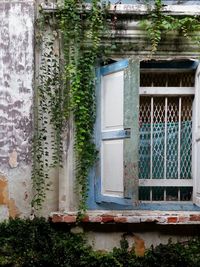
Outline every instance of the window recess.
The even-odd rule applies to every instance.
[[[191,201],[193,188],[192,171],[192,127],[193,116],[192,112],[193,108],[194,88],[194,72],[176,73],[177,72],[150,73],[146,72],[141,74],[140,87],[139,131],[140,138],[139,145],[139,200],[146,201]]]
[[[139,58],[131,58],[106,65],[97,69],[96,94],[97,102],[96,106],[95,143],[99,153],[96,163],[89,176],[89,208],[94,209],[114,209],[118,210],[125,209],[159,209],[163,210],[172,209],[196,209],[193,203],[200,207],[200,95],[200,68],[199,61],[139,62]]]

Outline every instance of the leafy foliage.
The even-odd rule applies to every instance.
[[[161,244],[153,249],[153,247],[147,251],[144,257],[137,257],[134,252],[134,248],[130,248],[125,238],[121,240],[121,248],[114,248],[112,252],[100,251],[94,251],[87,243],[83,234],[72,234],[67,227],[63,227],[57,226],[48,222],[43,218],[36,218],[32,220],[26,219],[27,220],[16,219],[12,219],[6,222],[0,223],[0,266],[5,267],[64,267],[108,267],[112,266],[119,267],[190,267],[198,267],[200,264],[200,239],[194,239],[183,244],[179,243],[174,244],[171,242],[165,245]]]
[[[149,13],[147,19],[141,21],[140,26],[141,24],[142,28],[146,30],[149,38],[151,42],[151,50],[152,54],[156,52],[161,41],[163,36],[166,36],[169,32],[173,32],[183,36],[187,38],[193,38],[199,45],[199,38],[196,37],[198,36],[193,36],[190,34],[194,32],[200,30],[200,23],[199,16],[174,16],[166,14],[163,11],[163,5],[164,7],[162,0],[155,0],[154,7],[153,9],[149,9]]]

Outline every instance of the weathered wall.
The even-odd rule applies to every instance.
[[[0,3],[0,220],[9,216],[23,215],[24,217],[30,213],[31,184],[30,178],[31,176],[31,150],[32,122],[33,87],[34,71],[34,1],[4,1]]]
[[[34,0],[26,1],[13,1],[0,1],[0,219],[4,219],[10,216],[29,216],[31,211],[30,201],[32,196],[31,179],[31,139],[33,131],[32,123],[34,84],[34,70],[37,65],[38,56],[34,57],[34,16],[37,8]],[[134,234],[127,237],[130,241],[130,244],[134,243],[139,254],[143,253],[145,247],[149,247],[151,244],[166,243],[169,237],[172,237],[174,241],[187,239],[190,236],[199,232],[199,228],[192,225],[188,231],[180,225],[173,227],[167,232],[165,226],[161,229],[153,224],[153,228],[145,228],[143,224],[139,223],[137,227],[135,225],[116,228],[114,224],[107,228],[95,225],[92,227],[85,226],[85,231],[89,238],[89,242],[93,245],[95,249],[110,249],[114,246],[119,246],[119,242],[123,234],[128,231]],[[51,175],[51,190],[48,192],[42,215],[47,215],[52,211],[58,211],[63,212],[76,210],[77,204],[77,194],[73,192],[74,184],[74,170],[72,122],[70,121],[66,130],[64,146],[64,168],[60,170],[52,170]],[[145,58],[150,48],[150,44],[145,41],[144,34],[138,27],[138,22],[139,16],[136,15],[132,21],[122,20],[118,22],[123,26],[116,34],[119,44],[125,41],[128,46],[126,55],[118,53],[117,56],[122,57],[138,54],[139,49],[146,52],[139,54]],[[157,54],[162,58],[166,58],[175,56],[184,57],[196,56],[195,49],[188,51],[183,49],[187,44],[179,43],[180,47],[176,43],[176,39],[171,38],[175,41],[166,55],[166,48],[170,44],[166,41]],[[75,216],[67,216],[62,222],[71,223],[75,224],[76,220]],[[39,56],[40,51],[37,51]]]
[[[177,227],[167,228],[165,225],[165,228],[159,229],[155,226],[150,229],[145,229],[145,226],[139,228],[135,226],[133,227],[126,227],[126,229],[117,230],[115,229],[107,229],[107,231],[102,231],[97,229],[86,232],[86,235],[88,239],[89,244],[92,245],[95,250],[104,250],[109,251],[116,247],[120,247],[120,241],[125,237],[129,244],[129,249],[134,248],[133,249],[138,256],[143,256],[146,250],[152,246],[156,246],[160,244],[167,244],[170,240],[175,243],[178,242],[184,242],[190,239],[198,234],[198,229],[194,227],[194,231],[188,230],[185,228]],[[73,228],[72,232],[76,232]]]

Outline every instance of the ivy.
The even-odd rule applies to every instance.
[[[48,32],[42,37],[42,41],[40,45],[41,53],[39,72],[39,76],[37,78],[37,83],[38,85],[35,97],[35,113],[34,126],[33,149],[33,156],[32,177],[34,192],[32,203],[33,207],[41,207],[46,195],[46,190],[48,190],[50,185],[48,181],[50,169],[59,165],[62,161],[62,140],[61,135],[63,126],[62,105],[62,98],[60,90],[60,72],[59,59],[58,55],[55,51],[55,45],[57,32]],[[49,131],[51,128],[51,136],[49,136]]]
[[[192,38],[199,46],[199,39],[197,36],[193,36],[192,33],[200,30],[200,16],[175,16],[169,15],[163,12],[163,8],[164,6],[162,0],[155,0],[153,8],[149,7],[148,0],[147,2],[148,14],[147,19],[142,20],[140,24],[147,33],[149,39],[151,43],[151,53],[153,54],[158,50],[158,46],[161,42],[163,37],[172,32],[187,38],[188,39]]]
[[[48,181],[50,168],[62,166],[62,157],[63,151],[62,136],[67,122],[72,115],[74,126],[74,146],[77,188],[80,196],[79,207],[79,211],[85,211],[86,205],[88,186],[87,178],[90,169],[93,165],[96,159],[97,153],[93,139],[93,131],[95,119],[95,67],[100,49],[100,37],[104,29],[105,21],[105,10],[98,0],[92,0],[91,6],[90,10],[86,9],[84,3],[76,0],[65,0],[63,7],[58,7],[58,11],[51,16],[43,12],[39,13],[41,17],[38,23],[41,30],[39,31],[41,56],[40,62],[36,100],[37,111],[35,113],[35,130],[33,152],[33,169],[32,174],[33,186],[35,193],[33,200],[33,206],[41,207],[46,195],[46,191],[49,187]],[[57,34],[62,38],[63,53],[63,57],[56,52],[56,46]],[[49,137],[49,129],[52,133]],[[51,30],[48,29],[50,24]]]

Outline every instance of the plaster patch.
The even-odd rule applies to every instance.
[[[10,218],[9,217],[9,213],[8,209],[6,205],[0,205],[0,222],[5,220],[6,219]]]
[[[17,159],[17,155],[18,155],[16,150],[14,148],[12,152],[12,153],[9,154],[9,164],[11,168],[16,168],[18,165]]]

